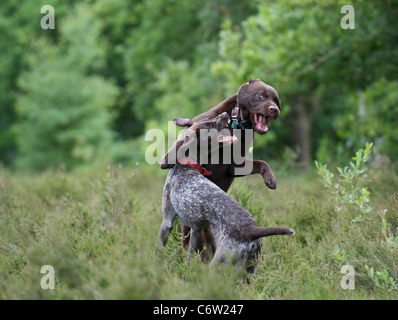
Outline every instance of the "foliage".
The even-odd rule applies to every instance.
[[[45,3],[55,7],[56,30],[41,30],[40,25],[42,1],[2,0],[0,8],[0,228],[0,299],[389,299],[397,299],[398,179],[394,170],[366,170],[372,145],[357,153],[349,165],[339,169],[336,176],[320,163],[343,162],[368,141],[373,141],[374,166],[387,167],[376,160],[380,157],[395,165],[398,158],[397,107],[398,78],[396,41],[398,32],[397,1],[354,1],[356,29],[344,31],[340,26],[342,1],[287,0],[275,1],[206,0],[202,1],[49,0]],[[195,259],[187,266],[177,223],[165,252],[159,258],[151,256],[161,218],[161,195],[165,173],[141,163],[146,147],[143,136],[146,130],[156,127],[166,130],[167,122],[175,117],[193,117],[235,93],[249,78],[260,78],[277,89],[282,102],[282,113],[267,135],[255,139],[255,157],[271,160],[278,179],[278,191],[251,186],[259,182],[258,177],[247,177],[248,185],[235,182],[230,194],[251,212],[259,225],[286,225],[296,230],[295,237],[273,237],[265,240],[264,253],[256,274],[246,283],[229,269],[221,274],[209,272],[208,266]],[[321,190],[315,178],[286,170],[302,160],[303,146],[308,157],[318,159],[317,168],[327,188]],[[39,269],[45,264],[53,264],[56,269],[56,290],[41,290]],[[343,290],[340,285],[342,263],[353,265],[356,275],[355,290]],[[128,163],[129,168],[102,168],[99,162]],[[22,170],[43,171],[35,175],[24,175]],[[330,207],[330,190],[337,201]],[[373,207],[381,215],[370,215]],[[363,186],[370,178],[373,184]],[[372,207],[368,204],[372,193]]]
[[[336,247],[334,251],[333,252],[334,259],[338,266],[339,267],[341,267],[347,260],[347,254],[345,250],[340,248],[337,244]]]
[[[385,216],[387,211],[387,209],[383,209],[385,210],[381,210],[380,214],[382,221],[382,225],[381,230],[384,238],[385,239],[381,240],[381,244],[387,249],[391,250],[395,250],[398,246],[398,226],[395,233],[395,234],[388,230],[390,229],[390,228]]]
[[[107,109],[112,103],[118,89],[110,82],[91,73],[103,66],[103,55],[101,46],[97,41],[98,29],[89,12],[85,6],[78,6],[76,10],[60,28],[64,40],[55,46],[45,41],[41,41],[36,44],[39,54],[30,61],[31,69],[20,78],[19,84],[23,93],[17,97],[17,114],[20,120],[15,126],[20,156],[18,160],[18,167],[28,169],[43,169],[64,164],[68,168],[73,168],[78,164],[96,161],[101,158],[113,139],[113,134],[109,128],[113,117]]]
[[[358,183],[366,179],[369,176],[365,173],[366,169],[365,164],[369,159],[372,149],[372,144],[367,143],[365,150],[361,149],[357,152],[354,158],[355,162],[350,162],[350,167],[337,168],[340,176],[339,182],[335,183],[333,181],[334,174],[329,171],[326,166],[316,162],[317,172],[322,178],[323,185],[335,195],[336,208],[339,213],[342,208],[349,209],[356,207],[358,213],[352,221],[353,222],[371,220],[371,216],[367,214],[374,209],[368,205],[369,201],[370,191],[365,187],[359,187]],[[380,214],[382,224],[380,230],[381,230],[382,238],[378,244],[378,249],[381,254],[392,257],[392,267],[382,263],[382,268],[371,267],[367,264],[364,265],[367,275],[375,286],[380,288],[388,292],[398,289],[398,285],[396,280],[393,275],[396,268],[394,258],[397,253],[398,227],[396,235],[389,231],[391,228],[387,221],[386,216],[387,209],[381,209]],[[337,245],[335,249],[332,253],[336,262],[339,267],[348,260],[348,255],[344,249],[342,249]]]
[[[263,255],[256,273],[248,283],[237,277],[235,271],[227,268],[221,272],[213,272],[197,258],[191,260],[190,266],[185,263],[186,253],[183,249],[177,220],[169,242],[161,256],[152,256],[159,227],[162,221],[161,200],[164,177],[157,177],[144,171],[120,167],[109,167],[91,172],[46,171],[36,175],[16,175],[0,169],[0,266],[0,298],[8,299],[223,299],[398,299],[397,290],[385,290],[384,279],[390,287],[389,277],[397,280],[397,250],[384,250],[381,241],[384,237],[381,231],[379,215],[371,216],[369,224],[360,224],[361,228],[352,227],[350,212],[340,211],[337,217],[324,200],[327,195],[326,189],[321,191],[316,177],[297,176],[280,179],[278,190],[272,191],[266,188],[259,177],[246,178],[246,187],[236,180],[233,186],[233,195],[253,213],[257,224],[264,226],[285,226],[293,228],[297,233],[291,237],[271,237],[264,239]],[[384,185],[375,180],[373,198],[376,209],[389,208],[386,218],[392,226],[397,227],[398,213],[396,194],[392,191],[382,194],[375,191],[384,189]],[[340,285],[341,277],[340,264],[351,264],[355,270],[355,290],[343,290]],[[43,290],[40,286],[40,270],[43,265],[52,265],[55,270],[55,290]],[[389,174],[385,177],[395,191],[398,186],[398,176]],[[376,285],[365,266],[373,269],[382,287]],[[387,269],[388,277],[384,277],[383,269]]]
[[[367,177],[365,164],[369,159],[372,149],[373,143],[367,143],[365,150],[361,149],[357,151],[355,156],[351,159],[356,162],[350,162],[349,165],[343,168],[337,167],[339,174],[339,181],[335,183],[333,182],[334,174],[327,169],[327,165],[323,165],[315,161],[317,172],[322,178],[324,186],[330,190],[335,197],[336,209],[338,211],[345,209],[357,208],[359,214],[354,217],[353,221],[363,221],[372,210],[373,208],[368,205],[370,196],[370,192],[367,187],[361,187],[359,184],[364,181],[367,181]]]
[[[22,2],[13,0],[5,0],[1,2],[0,11],[0,30],[1,34],[0,45],[0,147],[0,161],[8,165],[12,164],[18,152],[16,136],[13,126],[18,120],[15,110],[16,93],[18,92],[18,80],[27,65],[27,61],[30,56],[31,50],[30,46],[32,39],[38,39],[40,34],[51,41],[53,33],[49,34],[40,33],[41,29],[37,27],[41,18],[40,11],[40,3],[37,1]],[[60,1],[54,0],[47,3],[57,6],[57,16],[61,18],[68,5]]]
[[[277,144],[290,145],[301,148],[298,153],[306,153],[302,150],[307,146],[307,152],[314,154],[321,160],[338,160],[334,155],[350,154],[359,147],[358,143],[365,143],[349,138],[351,133],[355,135],[360,130],[370,130],[371,123],[377,123],[375,127],[382,127],[386,124],[376,116],[381,110],[377,107],[371,107],[375,116],[366,118],[370,125],[365,128],[361,125],[345,126],[347,133],[341,140],[335,133],[339,128],[338,122],[341,116],[349,117],[355,122],[357,117],[356,106],[349,98],[366,89],[372,92],[374,83],[384,77],[389,82],[397,78],[396,68],[389,68],[386,61],[393,61],[397,51],[391,47],[393,29],[397,30],[397,22],[393,15],[398,9],[394,0],[383,3],[360,1],[354,3],[356,30],[343,30],[340,26],[340,9],[345,3],[341,1],[296,1],[284,0],[275,2],[260,1],[257,14],[251,16],[238,28],[229,20],[224,23],[220,41],[220,59],[213,64],[213,72],[224,77],[229,88],[238,86],[249,78],[260,78],[278,89],[283,105],[288,104],[291,110],[290,114],[282,113],[289,125],[274,128],[278,137]],[[271,141],[266,148],[273,150],[272,154],[282,154],[280,147]],[[368,142],[372,136],[367,133],[361,138]],[[392,152],[384,148],[383,153]],[[393,115],[392,121],[396,121],[397,117]],[[393,141],[395,137],[385,139]],[[379,100],[376,105],[381,105]]]
[[[398,158],[398,128],[393,124],[398,118],[398,112],[396,106],[398,102],[398,81],[387,81],[384,77],[371,85],[365,90],[353,96],[349,99],[348,112],[346,112],[336,119],[337,136],[339,143],[342,141],[348,146],[357,147],[369,140],[375,141],[375,150],[380,154],[387,156],[391,162],[395,163]],[[342,149],[338,154],[343,155]]]
[[[368,268],[370,267],[366,265],[365,266],[369,273],[369,276],[376,286],[389,291],[392,290],[397,290],[398,288],[398,284],[393,277],[390,276],[388,270],[384,268],[379,271],[375,271],[373,267]]]
[[[365,268],[367,271],[369,277],[376,286],[383,289],[383,290],[390,291],[394,290],[398,291],[398,283],[396,279],[392,276],[393,272],[388,270],[385,266],[377,270],[373,267],[369,267],[366,263]],[[397,227],[395,236],[392,232],[389,232],[390,226],[387,221],[386,217],[387,209],[380,210],[380,216],[382,221],[381,232],[384,238],[380,241],[382,250],[385,250],[386,254],[393,255],[397,253],[398,235],[398,227]]]
[[[256,157],[282,161],[288,149],[294,151],[296,161],[310,166],[312,156],[323,162],[345,160],[366,141],[373,141],[376,153],[388,157],[393,165],[398,157],[395,124],[398,116],[396,112],[397,70],[392,63],[397,55],[396,39],[398,26],[394,15],[398,9],[395,1],[378,2],[358,1],[354,3],[356,29],[344,31],[340,26],[342,1],[286,0],[275,2],[263,0],[244,2],[236,0],[206,0],[201,2],[108,0],[88,1],[66,1],[53,0],[46,3],[55,7],[56,30],[42,30],[39,25],[41,4],[38,0],[28,1],[4,0],[0,9],[0,28],[2,35],[0,42],[0,161],[8,166],[41,171],[46,165],[44,159],[49,158],[48,166],[62,164],[70,168],[92,163],[93,158],[114,161],[121,159],[134,163],[141,160],[139,150],[145,149],[143,134],[152,127],[164,128],[167,121],[179,116],[191,117],[215,105],[237,91],[241,84],[252,78],[260,78],[276,88],[282,101],[282,117],[270,124],[271,130],[267,135],[254,140]],[[83,109],[92,114],[93,123],[82,124],[87,120],[83,115],[80,127],[73,122],[69,111],[78,114]],[[66,138],[54,138],[65,142],[49,142],[49,128],[43,130],[51,121]],[[57,120],[64,111],[66,120],[61,125],[49,115],[58,113]],[[43,121],[36,120],[39,108],[43,103],[43,111]],[[91,126],[99,128],[83,134],[76,133]],[[116,147],[111,151],[109,144]]]

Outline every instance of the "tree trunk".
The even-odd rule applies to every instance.
[[[297,167],[301,170],[305,171],[312,162],[311,149],[311,134],[312,112],[312,106],[311,99],[303,95],[298,95],[295,100],[295,104],[293,108],[294,112],[293,129],[293,138],[295,146],[296,151],[298,155],[296,162]]]

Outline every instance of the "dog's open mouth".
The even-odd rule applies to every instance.
[[[255,113],[254,116],[254,123],[256,131],[260,134],[266,134],[269,128],[268,125],[268,116],[258,113]]]
[[[223,135],[219,135],[218,138],[218,142],[221,143],[233,143],[237,141],[238,139],[235,135],[231,136]]]

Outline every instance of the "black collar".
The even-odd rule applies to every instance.
[[[239,107],[239,103],[237,99],[236,104],[232,110],[231,115],[232,122],[231,124],[231,128],[234,129],[242,129],[242,130],[251,128],[251,123],[250,119],[244,119],[243,116],[242,111]],[[238,120],[239,116],[240,113],[240,116],[241,120]]]

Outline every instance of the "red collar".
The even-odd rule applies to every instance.
[[[184,158],[179,161],[176,162],[184,165],[188,165],[191,166],[195,168],[202,174],[206,176],[212,174],[212,171],[208,171],[198,164],[190,160]]]

